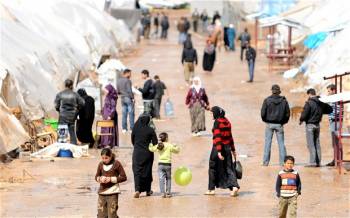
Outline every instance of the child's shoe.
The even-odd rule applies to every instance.
[[[162,198],[166,198],[167,196],[166,192],[165,194],[164,192],[162,195]]]
[[[166,196],[167,198],[171,198],[172,196],[172,194],[171,193],[167,193]]]
[[[213,190],[209,190],[204,194],[207,195],[215,195],[215,191]]]

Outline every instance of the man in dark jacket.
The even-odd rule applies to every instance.
[[[323,114],[330,114],[333,110],[331,106],[327,104],[320,101],[318,96],[316,96],[316,90],[311,88],[307,90],[307,94],[309,97],[308,101],[305,103],[303,111],[300,118],[300,126],[304,121],[306,124],[306,135],[308,147],[310,154],[310,163],[305,167],[319,167],[321,163],[321,157],[320,134],[320,127],[319,123],[321,122]]]
[[[251,46],[249,42],[248,44],[246,54],[246,59],[248,63],[249,75],[249,80],[246,82],[253,82],[254,76],[254,69],[255,65],[256,53],[255,49],[252,47]]]
[[[146,113],[154,117],[154,100],[155,94],[154,83],[152,79],[150,78],[148,70],[143,70],[141,73],[142,79],[145,80],[143,88],[138,88],[138,90],[142,93],[142,97],[144,106],[144,113]]]
[[[67,124],[70,137],[70,143],[73,144],[77,144],[77,142],[75,130],[75,121],[76,121],[79,110],[79,109],[83,107],[85,103],[83,98],[81,98],[78,94],[73,91],[73,81],[69,79],[68,78],[65,82],[65,90],[62,91],[56,95],[55,102],[55,107],[57,112],[58,110],[59,114],[59,121],[58,119],[59,124]]]
[[[286,154],[286,150],[284,142],[284,132],[283,125],[289,121],[290,113],[289,105],[287,100],[284,96],[280,96],[281,91],[279,86],[276,84],[272,86],[272,95],[265,99],[262,106],[261,111],[261,116],[262,120],[266,123],[265,136],[265,143],[263,161],[263,166],[268,166],[270,160],[271,146],[274,131],[276,135],[279,147],[279,161],[280,165],[283,165]]]
[[[164,90],[166,90],[167,91],[167,95],[169,96],[168,91],[166,85],[161,81],[159,76],[157,75],[155,75],[154,77],[155,83],[154,81],[155,96],[154,98],[155,118],[159,120],[160,118],[160,110],[163,94],[164,96]]]
[[[243,55],[244,51],[247,47],[250,42],[251,37],[249,33],[248,34],[248,30],[249,29],[245,28],[243,33],[241,33],[237,39],[239,41],[241,41],[241,49],[240,58],[242,62],[243,60]]]
[[[190,79],[192,79],[194,77],[195,65],[199,64],[198,63],[198,61],[196,49],[193,48],[191,40],[189,40],[184,43],[184,47],[182,55],[181,61],[184,66],[184,74],[187,85],[190,85]]]
[[[167,39],[167,32],[169,28],[169,21],[167,16],[163,13],[161,14],[163,14],[160,25],[161,25],[161,38],[163,39]]]

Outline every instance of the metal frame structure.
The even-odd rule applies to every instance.
[[[341,101],[336,102],[340,107],[339,118],[335,117],[335,128],[336,132],[334,136],[337,140],[334,140],[334,159],[340,175],[341,173],[343,162],[350,162],[350,160],[347,160],[343,159],[343,145],[342,140],[348,138],[346,139],[350,139],[350,133],[345,133],[342,131],[343,117],[344,104],[350,103],[350,99],[345,101],[341,100]],[[334,83],[336,87],[336,94],[338,93],[342,93],[343,85],[343,77],[346,76],[350,76],[350,72],[346,72],[340,75],[336,74],[335,75],[328,77],[324,77],[324,80],[327,80],[334,79]],[[337,111],[337,107],[335,107],[335,116],[339,115],[338,114]],[[339,129],[337,129],[338,125],[337,125],[339,122]],[[338,87],[338,83],[339,81],[339,85]]]

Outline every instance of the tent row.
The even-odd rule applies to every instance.
[[[7,108],[20,108],[26,120],[34,120],[43,118],[48,113],[54,111],[54,100],[56,93],[62,89],[64,80],[68,78],[74,79],[79,71],[86,72],[93,64],[97,65],[103,55],[109,55],[115,59],[135,46],[135,39],[124,21],[115,19],[98,7],[98,1],[88,0],[20,0],[16,1],[6,0],[0,2],[0,27],[1,42],[0,65],[0,99]],[[18,142],[5,135],[2,127],[0,133],[0,139],[1,145],[9,146]],[[9,129],[10,134],[17,134],[18,129]],[[9,110],[0,110],[1,115],[8,114]],[[8,128],[12,127],[9,123]]]

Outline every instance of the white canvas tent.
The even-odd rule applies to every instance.
[[[88,1],[84,2],[63,0],[43,1],[45,0],[19,1],[4,0],[0,4],[0,8],[7,13],[1,13],[1,46],[0,63],[2,67],[8,70],[18,93],[10,102],[17,102],[9,107],[20,106],[28,119],[38,119],[44,116],[44,112],[52,111],[54,97],[61,87],[66,78],[73,78],[76,72],[87,69],[93,62],[97,62],[102,54],[116,56],[122,51],[133,47],[135,40],[123,21],[116,20],[104,12],[94,8]],[[44,97],[39,93],[45,93]]]
[[[308,77],[309,85],[325,84],[326,82],[323,78],[333,75],[337,73],[341,74],[350,71],[350,44],[348,43],[350,32],[350,23],[346,28],[334,36],[328,37],[315,51],[311,52],[304,62],[301,68],[304,72],[304,75]]]
[[[134,47],[135,40],[128,28],[122,20],[117,20],[96,7],[93,0],[15,0],[2,0],[0,4],[0,33],[1,39],[0,50],[0,115],[1,119],[0,136],[0,146],[18,146],[26,140],[27,136],[15,117],[10,114],[8,107],[20,107],[25,118],[29,120],[41,119],[46,113],[54,110],[53,102],[56,94],[62,87],[65,79],[74,77],[79,70],[87,70],[93,63],[97,64],[101,56],[107,54],[115,58],[122,52]]]

